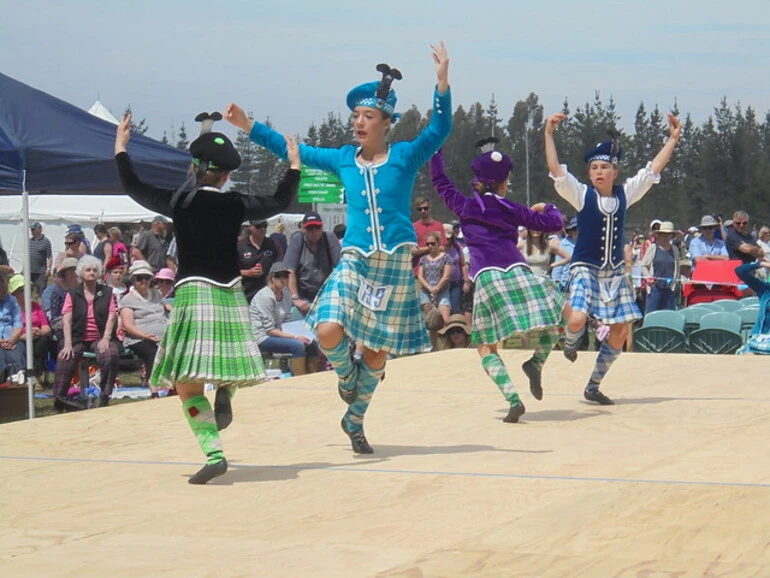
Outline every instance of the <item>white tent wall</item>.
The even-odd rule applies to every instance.
[[[151,222],[155,214],[135,202],[127,196],[111,195],[39,195],[29,194],[29,224],[39,221],[43,226],[43,234],[51,241],[53,256],[64,250],[64,237],[68,226],[72,224],[80,224],[89,242],[93,237],[93,226],[101,222],[116,223],[130,223]],[[0,196],[0,241],[9,258],[10,264],[16,271],[22,271],[24,260],[24,235],[29,235],[29,231],[24,230],[23,221],[22,196]]]

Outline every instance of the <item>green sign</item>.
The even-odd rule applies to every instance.
[[[299,202],[308,203],[339,203],[343,202],[344,187],[339,179],[336,175],[312,168],[303,168],[300,183],[298,198]]]

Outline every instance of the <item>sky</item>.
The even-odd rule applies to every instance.
[[[118,117],[129,103],[136,117],[146,119],[151,137],[158,138],[185,123],[189,137],[197,136],[196,113],[224,109],[228,102],[237,102],[261,121],[269,117],[279,132],[304,134],[311,122],[320,123],[330,111],[346,115],[345,95],[354,85],[379,78],[374,66],[382,61],[400,69],[405,79],[394,84],[402,112],[413,104],[423,111],[429,108],[436,78],[429,45],[444,39],[449,51],[453,106],[488,103],[494,93],[501,117],[509,118],[516,101],[535,91],[548,114],[559,111],[566,96],[572,108],[591,100],[598,89],[604,100],[615,99],[623,128],[630,131],[639,102],[667,111],[675,102],[699,124],[707,119],[722,98],[754,108],[762,119],[770,108],[770,6],[766,0],[650,0],[643,2],[608,0],[592,3],[557,0],[539,2],[400,0],[385,2],[334,0],[307,1],[173,0],[24,0],[0,0],[5,17],[0,22],[0,72],[87,110],[97,98]],[[215,129],[235,134],[223,120]]]

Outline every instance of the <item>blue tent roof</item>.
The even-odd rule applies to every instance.
[[[23,190],[23,171],[26,170],[26,190],[33,193],[80,194],[91,192],[95,194],[123,194],[117,174],[113,152],[116,126],[74,106],[4,75],[0,73],[0,195],[17,194]],[[162,188],[175,189],[184,181],[190,162],[189,154],[146,137],[133,134],[127,149],[141,179]]]

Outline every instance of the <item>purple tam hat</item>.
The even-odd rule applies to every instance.
[[[471,168],[475,175],[475,180],[488,185],[501,182],[505,180],[513,168],[513,164],[511,158],[500,151],[492,150],[486,150],[472,161]],[[489,139],[476,144],[483,149],[497,141],[497,139]]]

